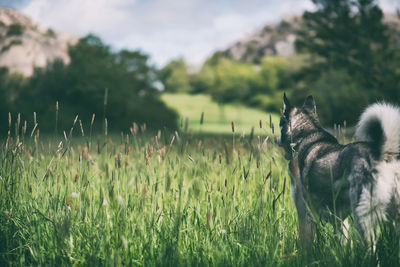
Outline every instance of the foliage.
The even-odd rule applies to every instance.
[[[187,93],[192,90],[190,83],[190,76],[188,72],[188,67],[182,58],[170,61],[169,63],[160,70],[160,80],[164,83],[164,92],[172,92]]]
[[[310,85],[300,87],[301,85],[291,92],[292,94],[293,101],[298,103],[304,101],[304,95],[312,93],[316,100],[318,116],[321,122],[326,125],[332,126],[335,124],[343,124],[346,120],[346,123],[353,124],[357,122],[362,111],[369,103],[369,96],[364,91],[360,84],[355,81],[349,74],[343,71],[332,70],[332,71],[322,73],[320,77]]]
[[[0,131],[5,134],[9,128],[8,113],[15,104],[16,100],[18,96],[23,90],[26,81],[23,76],[17,73],[9,73],[9,70],[5,67],[0,67],[0,95],[2,96],[0,99]]]
[[[318,93],[325,103],[334,101],[333,105],[323,106],[324,112],[351,114],[351,112],[360,113],[363,104],[379,100],[400,101],[400,76],[396,71],[398,64],[394,56],[396,51],[390,45],[390,40],[388,28],[383,22],[383,14],[375,0],[359,0],[355,1],[345,0],[334,0],[330,1],[320,0],[312,0],[318,9],[313,12],[305,12],[303,16],[304,26],[300,32],[296,44],[299,51],[309,52],[313,57],[309,67],[303,69],[300,78],[309,89],[306,94]],[[335,79],[326,78],[339,74],[338,80],[352,80],[348,86],[342,84],[342,87],[335,87],[331,84],[321,85],[322,81],[334,81]],[[355,103],[357,98],[352,97],[353,92],[357,92],[357,96],[363,94],[367,96],[362,103],[358,102],[356,106],[349,104],[350,109],[345,108],[340,102]],[[315,92],[312,88],[321,88],[321,86],[326,89]],[[340,118],[330,117],[332,123]],[[347,73],[347,78],[343,78],[343,73]],[[355,115],[350,122],[355,123]],[[329,99],[333,94],[337,97]]]
[[[47,30],[45,34],[45,36],[52,38],[55,38],[56,37],[56,33],[51,28],[47,29]]]
[[[24,31],[24,27],[20,24],[17,23],[9,25],[6,36],[18,36],[22,35]]]
[[[148,127],[155,129],[166,127],[176,129],[176,114],[170,110],[161,102],[156,86],[158,79],[156,69],[148,64],[148,56],[136,51],[124,51],[114,52],[97,37],[90,35],[81,39],[78,44],[69,48],[69,53],[71,60],[70,65],[64,65],[61,60],[49,63],[45,69],[36,68],[32,77],[28,79],[24,92],[18,96],[18,108],[14,112],[21,112],[30,122],[34,111],[38,114],[39,125],[40,129],[48,132],[54,130],[54,123],[57,119],[57,128],[63,130],[70,127],[77,114],[82,121],[84,126],[89,127],[93,113],[96,116],[94,130],[104,130],[106,118],[108,122],[108,131],[129,129],[133,122],[141,123],[147,123]],[[56,110],[56,102],[59,102],[59,111]]]
[[[198,73],[194,75],[191,80],[194,92],[202,92],[209,93],[218,103],[243,102],[269,111],[278,112],[280,101],[275,104],[267,103],[259,99],[264,97],[270,98],[281,93],[283,88],[287,85],[288,79],[284,79],[288,74],[288,67],[287,62],[284,58],[278,57],[266,57],[261,60],[260,67],[252,64],[236,61],[220,56],[216,54],[206,62]]]
[[[350,124],[354,124],[362,110],[367,105],[378,100],[400,103],[400,52],[390,35],[393,31],[383,21],[383,13],[374,0],[313,0],[317,10],[304,13],[296,44],[299,53],[289,58],[269,56],[252,60],[258,64],[245,63],[227,58],[227,53],[219,51],[215,53],[206,61],[198,72],[189,75],[184,71],[177,72],[175,83],[169,83],[168,92],[178,91],[184,86],[186,92],[210,94],[214,100],[220,103],[239,102],[268,111],[275,112],[279,110],[283,91],[287,91],[300,105],[308,94],[316,95],[322,121],[331,125],[345,120]],[[282,23],[278,28],[284,31],[290,24]],[[188,79],[191,88],[186,87]],[[172,61],[171,66],[178,63]]]

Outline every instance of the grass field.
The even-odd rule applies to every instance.
[[[389,235],[378,243],[375,252],[360,245],[351,227],[349,241],[342,243],[336,237],[331,226],[317,221],[317,234],[312,257],[305,257],[298,249],[297,216],[291,199],[287,163],[282,157],[280,149],[275,146],[271,129],[265,123],[260,131],[270,137],[230,135],[216,136],[198,134],[159,132],[155,135],[139,132],[116,138],[104,136],[74,138],[70,136],[42,138],[35,129],[30,136],[23,134],[17,124],[16,136],[10,136],[1,143],[0,159],[0,266],[199,266],[376,266],[379,258],[380,266],[396,266],[398,262],[398,237]]]
[[[231,123],[234,122],[235,126],[235,131],[240,134],[244,133],[249,135],[253,126],[256,134],[264,135],[267,133],[262,129],[259,128],[260,119],[263,124],[270,125],[270,114],[272,122],[275,126],[275,130],[279,131],[279,116],[276,114],[265,113],[257,109],[253,109],[240,104],[230,104],[219,106],[216,102],[212,101],[210,96],[206,95],[170,94],[163,94],[162,97],[163,101],[170,107],[177,111],[181,118],[183,128],[185,127],[186,119],[188,119],[188,128],[197,133],[228,134],[232,132]],[[204,115],[203,124],[200,124],[201,116],[202,112]]]

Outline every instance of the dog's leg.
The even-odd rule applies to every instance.
[[[299,233],[301,249],[305,251],[307,255],[311,253],[312,245],[313,240],[315,231],[315,227],[311,218],[308,211],[305,199],[305,194],[303,186],[301,181],[300,174],[297,163],[297,160],[292,160],[289,165],[292,191],[292,197],[294,201],[296,208],[298,216],[299,229]]]
[[[359,235],[358,234],[359,239],[365,242],[365,244],[371,243],[371,241],[374,242],[373,227],[374,212],[371,210],[373,199],[371,198],[373,178],[370,170],[366,170],[367,163],[362,163],[358,165],[354,166],[353,174],[349,176],[350,188],[350,201],[354,225]]]
[[[349,229],[350,225],[348,219],[349,218],[346,218],[343,220],[339,218],[335,218],[332,222],[332,224],[334,227],[335,233],[337,237],[340,244],[345,245],[347,242],[349,238]]]
[[[305,205],[304,199],[302,200],[298,198],[296,204],[296,208],[298,212],[299,230],[299,234],[302,250],[303,248],[308,255],[311,251],[315,232],[315,227],[313,222],[307,211],[307,209]]]

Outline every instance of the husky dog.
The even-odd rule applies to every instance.
[[[362,239],[369,243],[376,241],[376,235],[379,231],[378,226],[381,222],[400,221],[400,109],[394,106],[383,103],[374,104],[366,109],[362,115],[356,130],[356,137],[361,141],[345,145],[339,144],[336,138],[322,128],[317,116],[315,103],[312,96],[308,96],[301,108],[293,107],[284,93],[283,100],[284,104],[280,123],[281,135],[277,140],[278,144],[284,148],[286,160],[290,160],[289,167],[293,197],[298,215],[300,240],[303,246],[309,247],[314,238],[314,226],[312,218],[318,217],[333,224],[336,230],[340,230],[337,218],[345,219],[348,215],[352,215],[354,224]]]

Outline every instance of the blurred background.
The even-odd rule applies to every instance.
[[[353,125],[364,108],[370,103],[383,100],[400,105],[400,0],[252,0],[244,1],[180,0],[176,1],[154,0],[0,0],[0,131],[3,136],[15,125],[32,129],[37,124],[41,132],[58,133],[70,128],[77,114],[84,130],[129,131],[134,122],[150,129],[191,129],[196,132],[211,133],[227,133],[231,131],[231,121],[235,122],[238,130],[248,132],[260,122],[278,121],[282,96],[285,91],[293,103],[301,105],[307,95],[312,94],[316,99],[319,116],[324,125],[331,127],[335,124]]]

